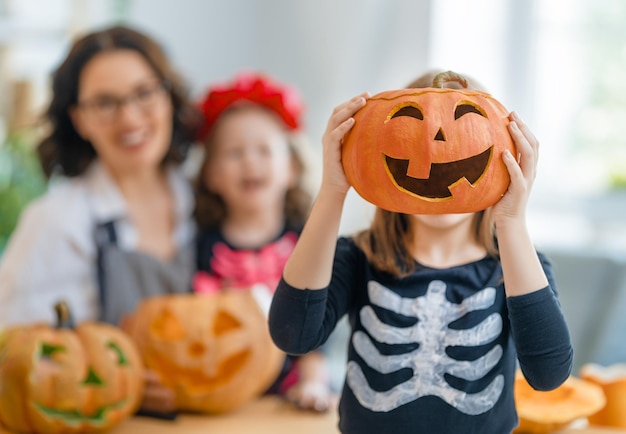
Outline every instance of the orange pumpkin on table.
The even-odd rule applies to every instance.
[[[461,76],[449,71],[436,75],[433,80],[433,87],[396,90],[383,92],[369,98],[365,106],[354,115],[355,125],[344,137],[342,149],[342,162],[348,181],[364,199],[385,210],[411,214],[464,213],[483,210],[496,203],[507,190],[510,179],[501,154],[507,149],[516,155],[515,145],[508,131],[508,110],[490,95],[481,91],[467,89],[467,81]],[[465,89],[444,88],[447,82],[459,82]]]
[[[276,379],[286,356],[272,343],[265,315],[250,291],[230,290],[212,294],[186,294],[166,295],[144,299],[123,326],[137,344],[147,367],[157,373],[165,385],[175,391],[178,409],[206,413],[219,413],[233,410],[262,394]]]
[[[559,387],[550,391],[538,391],[533,389],[518,370],[516,376],[514,390],[515,404],[520,423],[513,433],[518,434],[545,434],[555,432],[565,428],[578,420],[586,418],[601,409],[606,403],[605,395],[600,387],[588,381],[574,377],[570,377]]]
[[[607,400],[606,406],[596,413],[589,416],[589,420],[592,425],[612,427],[626,429],[626,364],[620,363],[607,366],[591,363],[582,366],[580,370],[580,376],[584,379],[600,386],[604,392]]]
[[[121,330],[105,323],[83,322],[73,327],[68,307],[64,302],[56,305],[58,324],[56,328],[43,324],[15,326],[6,330],[0,344],[0,422],[9,429],[21,433],[88,433],[105,431],[111,428],[135,412],[139,406],[143,392],[143,368],[140,355],[130,339]]]

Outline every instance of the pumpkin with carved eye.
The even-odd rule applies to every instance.
[[[385,210],[410,214],[466,213],[483,210],[496,203],[506,191],[511,180],[501,156],[506,148],[516,155],[515,146],[508,130],[508,112],[503,105],[486,93],[480,91],[467,89],[467,81],[456,73],[446,72],[434,76],[433,87],[406,89],[382,92],[369,98],[365,106],[354,115],[355,124],[343,139],[342,162],[348,181],[364,199]],[[442,87],[450,82],[459,82],[465,88],[455,89]]]
[[[273,343],[270,336],[266,317],[250,291],[238,290],[226,290],[219,293],[207,294],[174,294],[143,299],[124,327],[138,345],[147,367],[158,374],[165,385],[175,391],[178,409],[206,413],[218,413],[232,410],[260,395],[276,380],[286,356]]]
[[[56,328],[41,324],[17,326],[7,329],[0,343],[0,422],[10,430],[22,433],[88,433],[106,431],[133,414],[139,406],[143,393],[143,367],[139,353],[129,337],[119,329],[108,324],[95,322],[83,322],[73,327],[67,305],[61,303],[57,305],[58,323]]]

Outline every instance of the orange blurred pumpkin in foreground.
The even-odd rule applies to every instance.
[[[502,153],[506,148],[516,155],[515,146],[507,128],[509,112],[496,100],[486,93],[467,89],[467,80],[455,73],[448,71],[434,76],[432,88],[415,88],[382,92],[369,98],[365,106],[354,115],[355,125],[344,137],[342,151],[342,162],[348,181],[364,199],[385,210],[411,214],[426,214],[474,212],[485,209],[497,202],[505,192],[510,182],[509,174],[502,160]],[[465,89],[444,88],[448,82],[459,82]]]
[[[520,434],[538,434],[551,433],[567,427],[577,420],[587,417],[601,409],[606,403],[605,395],[600,387],[592,383],[576,377],[569,377],[561,386],[551,391],[538,391],[533,389],[518,370],[516,376],[514,390],[515,404],[520,423],[513,432]]]
[[[43,324],[15,326],[6,330],[0,344],[0,422],[9,429],[21,433],[88,433],[106,431],[134,413],[139,406],[143,393],[143,368],[140,356],[130,339],[121,330],[105,323],[83,322],[73,327],[67,304],[61,303],[56,306],[59,323],[56,328]]]
[[[265,315],[250,291],[233,290],[212,294],[185,294],[167,295],[144,299],[124,326],[137,344],[147,367],[158,374],[165,385],[175,391],[178,409],[206,413],[216,413],[229,411],[241,406],[264,392],[278,376],[285,356],[272,342]]]
[[[603,390],[606,396],[607,401],[606,406],[596,413],[589,416],[589,420],[592,425],[606,426],[626,429],[626,364],[616,364],[608,366],[604,366],[596,364],[586,364],[581,367],[580,372],[580,376],[584,379],[600,386]]]

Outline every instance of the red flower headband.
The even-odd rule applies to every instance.
[[[210,88],[200,104],[200,108],[204,116],[204,124],[199,133],[199,138],[203,139],[207,136],[222,113],[234,103],[245,101],[260,105],[273,111],[280,117],[289,130],[297,130],[300,125],[300,119],[303,109],[303,105],[299,94],[295,88],[275,82],[268,77],[261,74],[243,72],[236,76],[234,82],[216,85]]]

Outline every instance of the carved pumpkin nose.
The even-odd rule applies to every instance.
[[[200,342],[192,342],[189,346],[188,351],[190,356],[196,358],[201,357],[205,354],[206,348],[204,344]]]
[[[444,132],[443,131],[441,127],[440,127],[435,137],[434,138],[435,141],[446,141]]]

